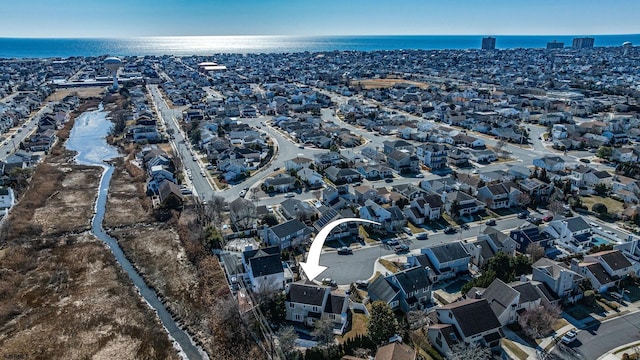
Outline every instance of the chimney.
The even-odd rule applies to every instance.
[[[444,189],[441,195],[441,200],[444,205],[446,202],[446,192]]]

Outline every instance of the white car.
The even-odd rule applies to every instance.
[[[561,341],[562,343],[567,345],[572,343],[572,342],[576,340],[577,336],[577,331],[574,329],[566,333],[561,339]]]
[[[424,178],[424,174],[420,173],[416,175],[416,178]]]
[[[242,190],[239,194],[240,197],[244,197],[246,195],[246,191],[244,190]]]

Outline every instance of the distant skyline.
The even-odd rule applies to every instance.
[[[509,0],[405,0],[398,3],[385,0],[325,0],[321,1],[253,0],[111,0],[107,1],[79,0],[0,0],[3,16],[0,26],[0,37],[115,37],[249,35],[296,35],[303,36],[326,35],[580,35],[632,34],[640,33],[637,17],[640,12],[640,0],[538,0],[525,2]]]

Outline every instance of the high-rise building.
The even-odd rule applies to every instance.
[[[548,42],[546,48],[549,49],[560,49],[564,48],[564,42],[558,42],[555,40],[551,42]]]
[[[488,50],[492,50],[495,49],[496,40],[494,37],[490,37],[490,36],[482,39],[482,49]]]
[[[572,47],[578,49],[580,49],[593,48],[594,44],[594,38],[590,37],[585,37],[581,38],[574,38],[573,40]]]

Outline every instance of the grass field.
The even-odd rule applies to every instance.
[[[611,198],[607,198],[595,195],[591,195],[589,196],[585,196],[581,198],[584,205],[588,207],[590,211],[595,203],[603,203],[607,208],[609,213],[614,213],[619,214],[624,210],[622,202],[616,200]]]

